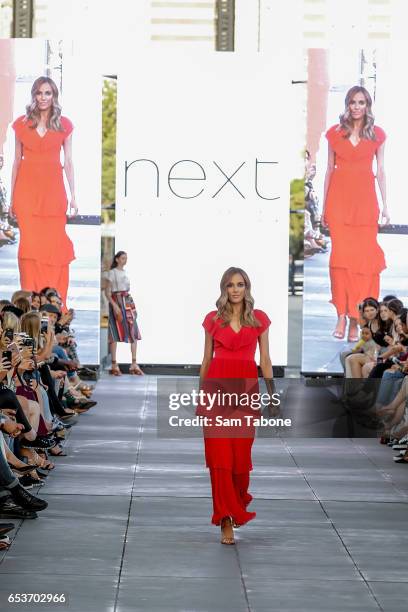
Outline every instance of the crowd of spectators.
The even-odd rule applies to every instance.
[[[81,366],[78,358],[76,341],[70,325],[74,317],[74,310],[63,311],[61,299],[55,289],[48,287],[37,293],[17,291],[10,300],[0,300],[0,518],[9,520],[34,518],[47,507],[47,502],[29,490],[35,487],[39,488],[55,465],[54,457],[66,456],[63,448],[68,429],[76,423],[78,415],[92,408],[97,403],[90,399],[93,389],[80,378]],[[8,534],[15,526],[11,523],[0,523],[0,550],[8,548],[10,544]]]
[[[380,439],[382,443],[389,444],[397,453],[393,461],[408,464],[408,314],[408,310],[400,299],[393,295],[386,295],[380,304],[375,298],[366,298],[360,306],[360,322],[361,336],[359,342],[350,350],[341,353],[340,359],[344,369],[345,379],[345,399],[354,409],[360,404],[370,408],[368,413],[380,427]]]

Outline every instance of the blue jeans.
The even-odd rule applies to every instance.
[[[377,403],[382,405],[386,405],[394,399],[398,392],[401,386],[402,381],[405,376],[401,371],[390,371],[385,371],[381,380],[380,388],[377,397]]]
[[[18,477],[17,479],[9,466],[7,460],[5,453],[5,442],[4,437],[2,432],[0,432],[0,499],[8,496],[7,489],[13,488],[19,484]]]

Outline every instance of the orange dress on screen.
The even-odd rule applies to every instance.
[[[329,143],[335,154],[335,166],[331,177],[326,200],[325,216],[330,230],[331,240],[330,273],[332,293],[332,302],[336,307],[338,315],[344,314],[358,319],[358,305],[366,296],[378,299],[380,287],[380,272],[386,268],[384,253],[377,241],[379,209],[375,186],[375,177],[373,171],[373,160],[377,150],[385,140],[386,136],[383,130],[377,126],[374,127],[376,140],[361,139],[355,147],[349,139],[344,137],[344,132],[334,125],[325,133]]]
[[[67,196],[63,178],[63,169],[60,159],[61,148],[65,139],[72,133],[73,125],[67,117],[61,117],[62,132],[49,129],[44,136],[40,136],[35,128],[21,116],[12,125],[19,140],[22,144],[22,157],[18,170],[13,195],[13,210],[18,222],[20,233],[18,256],[21,289],[38,292],[45,286],[56,287],[66,307],[69,278],[69,265],[75,258],[73,245],[66,233]]]
[[[223,517],[231,516],[236,524],[241,525],[256,517],[256,512],[247,512],[247,507],[253,497],[248,493],[249,481],[249,474],[252,469],[251,451],[255,433],[253,426],[240,428],[245,437],[236,437],[229,427],[204,427],[204,436],[206,465],[210,470],[213,504],[212,524],[219,525]],[[227,379],[225,391],[233,392],[246,386],[251,389],[251,393],[259,392],[257,366],[254,358],[259,336],[270,326],[270,320],[262,310],[254,310],[254,315],[261,327],[251,327],[243,326],[237,334],[229,324],[225,326],[220,318],[215,319],[216,311],[209,312],[203,322],[203,328],[213,337],[214,354],[204,382],[219,379]],[[197,414],[205,417],[206,409],[198,409]],[[231,437],[221,437],[228,434]],[[252,409],[248,408],[250,414]]]

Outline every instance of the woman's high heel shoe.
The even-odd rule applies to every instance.
[[[222,535],[221,540],[220,540],[222,544],[227,545],[234,545],[235,543],[233,532],[233,526],[234,522],[232,518],[233,517],[228,516],[224,517],[221,521],[221,531]],[[223,534],[223,528],[227,526],[228,526],[228,523],[231,528],[232,534],[232,536],[227,536]]]
[[[121,370],[120,370],[119,366],[116,361],[112,361],[112,366],[110,370],[109,369],[109,374],[112,375],[117,376],[121,376],[122,374]]]
[[[353,343],[358,342],[359,338],[359,331],[357,321],[356,319],[350,319],[349,324],[349,328],[347,341],[351,343]]]
[[[335,329],[332,335],[337,339],[343,339],[345,335],[346,325],[347,321],[345,315],[341,315],[338,317],[338,321]]]
[[[133,375],[137,375],[141,376],[145,374],[143,372],[137,364],[134,360],[129,368],[129,374]]]

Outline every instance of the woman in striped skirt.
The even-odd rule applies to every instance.
[[[105,273],[105,278],[107,285],[105,292],[109,303],[109,332],[108,339],[112,360],[112,366],[109,373],[119,377],[122,373],[116,360],[117,342],[124,342],[131,344],[132,363],[129,369],[129,374],[140,375],[144,374],[137,364],[136,355],[137,340],[141,339],[140,331],[137,324],[137,314],[135,305],[130,292],[130,283],[124,268],[127,262],[127,255],[125,251],[120,251],[115,254],[112,262],[111,269]]]

